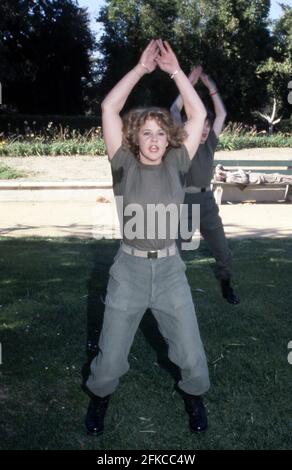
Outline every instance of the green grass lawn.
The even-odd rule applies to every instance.
[[[137,333],[130,355],[131,370],[122,378],[117,392],[113,395],[106,421],[106,431],[100,438],[87,437],[84,426],[84,417],[88,399],[81,389],[82,378],[88,369],[87,345],[88,341],[94,346],[101,322],[103,307],[100,297],[106,286],[108,269],[118,245],[116,241],[23,238],[15,239],[1,237],[0,242],[0,340],[2,347],[0,402],[0,448],[7,449],[205,449],[291,449],[292,415],[291,397],[292,367],[288,362],[288,343],[292,338],[292,239],[235,241],[231,243],[236,268],[236,289],[243,301],[237,306],[228,305],[221,297],[219,287],[210,267],[212,260],[203,242],[199,251],[185,256],[188,268],[187,273],[194,296],[201,333],[207,353],[212,384],[206,398],[210,427],[204,435],[190,435],[181,397],[173,390],[175,369],[167,363],[165,346],[158,333],[152,316],[147,312]]]

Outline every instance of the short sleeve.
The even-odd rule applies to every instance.
[[[219,140],[215,133],[213,129],[211,129],[211,130],[208,137],[206,142],[208,146],[212,153],[214,153],[218,143],[218,139]]]
[[[124,191],[125,183],[129,169],[131,166],[136,164],[136,160],[134,155],[129,149],[122,145],[116,152],[110,161],[111,167],[114,195],[122,195]]]
[[[119,148],[115,153],[111,160],[109,160],[111,165],[112,170],[116,170],[122,167],[127,170],[131,164],[132,162],[133,164],[133,159],[135,158],[132,152],[126,147],[122,145]]]
[[[172,166],[177,168],[177,170],[183,173],[187,173],[189,169],[191,164],[191,160],[188,153],[187,149],[184,144],[177,148],[172,148],[170,149],[165,157],[165,163]]]

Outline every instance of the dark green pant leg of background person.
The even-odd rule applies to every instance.
[[[192,214],[191,207],[192,204],[200,204],[200,231],[202,236],[206,242],[215,259],[215,272],[216,278],[220,281],[222,294],[227,301],[232,304],[238,304],[240,300],[238,296],[234,293],[231,283],[232,271],[231,267],[232,263],[232,257],[224,231],[222,221],[219,215],[219,209],[212,192],[208,191],[209,192],[192,194],[190,193],[186,193],[184,203],[189,205],[188,215],[189,217],[189,226],[191,229],[191,218]]]

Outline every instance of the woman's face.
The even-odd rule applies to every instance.
[[[138,134],[138,140],[140,161],[145,164],[153,165],[157,165],[160,163],[168,145],[167,133],[162,129],[155,119],[147,119],[145,123],[141,127]]]

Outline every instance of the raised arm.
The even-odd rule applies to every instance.
[[[142,54],[139,63],[122,78],[107,95],[101,104],[102,110],[102,126],[104,139],[109,159],[111,159],[122,143],[122,120],[120,116],[120,113],[130,93],[142,76],[153,71],[157,65],[155,59],[159,51],[158,46],[155,40],[152,40]]]
[[[187,136],[184,142],[189,154],[190,158],[193,158],[197,150],[200,143],[204,123],[206,116],[206,111],[204,106],[198,95],[187,77],[181,69],[178,61],[168,42],[160,40],[156,40],[160,50],[156,60],[159,66],[162,70],[170,74],[177,86],[182,99],[185,110],[187,116],[187,120],[185,124],[185,129],[187,133]]]
[[[173,103],[170,109],[170,111],[175,122],[180,123],[182,122],[181,111],[183,107],[183,101],[181,95],[179,94],[175,101]],[[201,65],[198,65],[191,70],[191,72],[188,77],[189,80],[192,85],[195,86],[199,78],[202,71],[202,69]]]
[[[215,118],[213,126],[213,130],[218,138],[223,128],[226,116],[226,110],[215,83],[209,76],[202,72],[200,78],[204,85],[208,88],[210,97],[212,99],[215,112]]]

